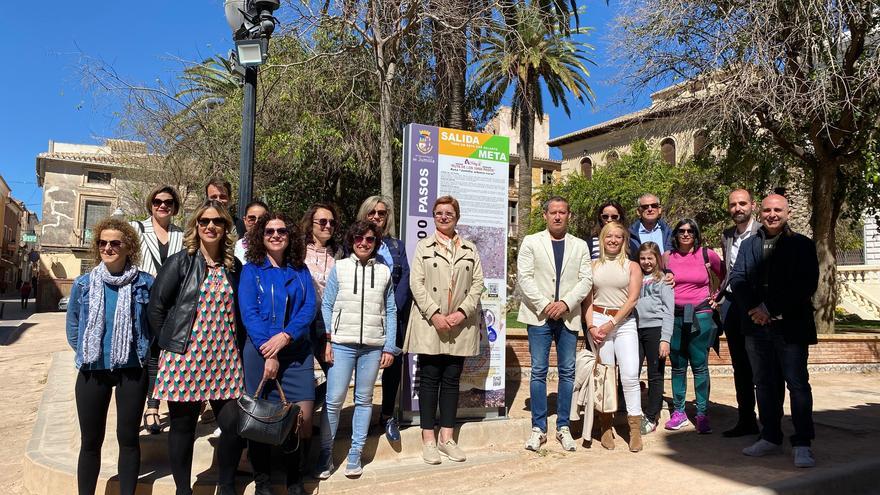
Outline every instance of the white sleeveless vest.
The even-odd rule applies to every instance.
[[[385,295],[391,282],[391,271],[386,265],[375,262],[375,257],[363,266],[354,254],[348,258],[336,262],[335,266],[338,283],[338,289],[331,322],[332,341],[337,343],[360,344],[381,347],[385,345]]]

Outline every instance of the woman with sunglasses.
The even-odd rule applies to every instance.
[[[316,305],[320,306],[328,277],[337,260],[343,257],[342,249],[338,246],[336,234],[339,220],[338,211],[334,205],[327,203],[315,203],[306,212],[301,221],[301,225],[306,247],[305,256],[305,263],[311,275],[316,295]],[[313,351],[326,377],[328,370],[328,365],[323,361],[326,345],[324,324],[321,314],[317,312],[311,328]],[[326,382],[316,388],[316,402],[322,402],[326,393]]]
[[[184,238],[184,250],[168,258],[159,273],[152,290],[149,308],[150,326],[158,336],[158,344],[162,351],[159,358],[158,376],[152,394],[154,398],[168,401],[170,424],[168,443],[170,464],[178,495],[191,494],[191,474],[196,425],[203,401],[209,401],[222,431],[216,444],[219,494],[234,494],[235,471],[239,461],[243,444],[237,434],[237,414],[235,401],[244,391],[241,351],[246,336],[235,299],[238,288],[241,265],[233,253],[235,238],[233,221],[227,209],[218,201],[206,200],[194,213],[188,223]]]
[[[357,221],[369,221],[374,223],[382,233],[378,248],[376,260],[391,268],[397,312],[396,346],[402,347],[405,335],[411,301],[411,294],[409,288],[409,280],[410,270],[404,242],[389,235],[394,222],[393,204],[391,200],[383,196],[376,195],[368,198],[362,203],[357,216]],[[394,415],[396,402],[400,387],[402,371],[403,355],[396,355],[391,365],[383,370],[381,379],[382,385],[382,403],[379,418],[379,425],[384,429],[386,437],[390,442],[400,442],[399,424]]]
[[[639,381],[639,351],[637,327],[633,312],[639,297],[643,277],[639,264],[629,261],[629,233],[623,225],[617,222],[610,222],[600,230],[600,257],[592,263],[593,283],[592,291],[582,303],[582,309],[592,347],[604,365],[619,365],[621,387],[623,391],[629,429],[629,451],[638,453],[643,447],[640,433],[642,417],[641,396]],[[601,446],[610,450],[615,448],[613,429],[613,413],[602,413],[598,415],[601,433]]]
[[[330,272],[322,303],[322,316],[327,330],[326,337],[330,344],[325,350],[325,362],[330,364],[327,380],[327,398],[321,422],[321,448],[316,472],[319,479],[327,479],[333,472],[332,450],[342,407],[353,375],[355,408],[352,423],[352,439],[345,470],[346,477],[356,477],[362,474],[361,453],[365,445],[371,417],[374,385],[380,368],[387,368],[400,351],[396,346],[396,307],[390,267],[376,260],[381,231],[373,222],[358,221],[349,228],[344,243],[353,252],[349,257],[338,261]]]
[[[170,220],[179,213],[180,199],[176,190],[171,185],[159,185],[147,197],[146,208],[151,212],[150,217],[142,221],[135,221],[130,223],[140,235],[140,250],[142,254],[139,268],[155,277],[167,258],[183,249],[183,231]],[[162,432],[159,414],[160,400],[148,398],[146,411],[143,416],[144,429],[151,434],[158,434]],[[149,383],[154,385],[158,364],[159,348],[153,343],[147,365]]]
[[[247,264],[243,268],[239,296],[239,303],[248,338],[244,351],[245,380],[248,393],[254,395],[263,380],[268,381],[263,388],[263,397],[276,402],[281,402],[280,386],[286,399],[300,406],[301,422],[297,433],[292,432],[282,448],[288,495],[305,493],[301,479],[300,465],[302,456],[309,452],[314,404],[314,361],[309,330],[317,308],[312,280],[303,260],[304,247],[301,233],[291,219],[279,212],[260,216],[248,234]],[[249,442],[248,451],[254,474],[257,495],[271,495],[271,445]]]
[[[693,374],[696,402],[696,430],[701,434],[711,433],[709,419],[706,413],[709,396],[708,350],[712,343],[717,329],[712,316],[711,302],[717,294],[711,294],[710,271],[720,280],[724,279],[725,268],[719,256],[713,251],[703,246],[699,226],[694,220],[687,218],[678,222],[673,230],[672,250],[666,253],[665,266],[675,273],[674,302],[675,302],[673,332],[670,342],[670,358],[672,370],[673,412],[664,427],[669,430],[677,430],[690,424],[688,417],[685,412],[685,399],[687,387],[687,367],[689,363]]]
[[[626,225],[625,209],[616,201],[611,200],[603,203],[596,209],[595,223],[592,237],[586,239],[591,255],[592,260],[598,259],[600,255],[600,250],[599,233],[606,224],[613,222],[617,222],[622,225]]]
[[[68,342],[75,351],[75,364],[78,369],[75,387],[75,399],[81,434],[81,442],[77,470],[78,494],[94,495],[101,466],[101,451],[105,433],[107,414],[111,396],[115,388],[117,424],[116,434],[119,447],[118,468],[119,494],[130,495],[135,493],[140,466],[139,425],[147,392],[148,378],[144,366],[148,357],[151,335],[147,319],[147,307],[154,277],[138,268],[140,246],[136,230],[122,220],[107,217],[92,228],[93,237],[92,250],[95,267],[75,280],[72,287],[67,311],[66,326]]]
[[[419,241],[414,254],[410,282],[413,301],[403,352],[417,354],[420,380],[419,387],[419,408],[423,447],[423,460],[429,464],[440,464],[442,455],[452,461],[463,462],[467,457],[453,439],[459,394],[459,383],[465,358],[479,354],[480,330],[480,316],[479,305],[484,279],[480,257],[475,244],[459,236],[456,229],[460,216],[459,202],[451,196],[442,196],[435,201],[432,209],[435,225],[435,234]],[[439,401],[439,445],[434,432]]]
[[[243,265],[247,263],[246,254],[248,247],[248,233],[250,233],[259,219],[268,213],[268,206],[263,202],[258,200],[254,200],[245,207],[245,215],[243,219],[243,223],[245,230],[245,235],[236,241],[234,249],[235,256]]]

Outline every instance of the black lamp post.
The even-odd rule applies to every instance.
[[[254,160],[256,90],[258,67],[267,59],[269,39],[278,20],[272,14],[280,5],[280,0],[226,0],[224,5],[227,22],[232,30],[236,48],[232,53],[235,70],[243,77],[244,87],[244,99],[242,113],[242,128],[240,158],[240,186],[237,212],[240,216],[244,216],[247,203],[251,201],[253,190],[253,166]]]

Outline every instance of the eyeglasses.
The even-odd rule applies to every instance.
[[[271,237],[276,234],[281,237],[285,237],[289,235],[289,230],[285,227],[280,228],[264,228],[264,237]]]
[[[100,238],[97,242],[99,249],[105,249],[109,245],[110,248],[117,250],[121,248],[124,243],[120,240],[112,240],[108,241]]]
[[[601,219],[606,221],[611,220],[619,220],[620,216],[621,215],[614,215],[602,214],[601,217]]]
[[[217,227],[224,228],[227,226],[227,222],[225,218],[220,217],[216,217],[212,218],[203,217],[198,219],[198,224],[202,227],[208,227],[209,224],[213,223],[213,225]]]
[[[689,228],[686,229],[684,228],[677,230],[677,234],[681,235],[683,234],[692,235],[694,232],[694,230]]]
[[[163,199],[154,198],[151,202],[153,207],[158,208],[164,205],[164,206],[168,208],[172,208],[176,205],[174,199],[169,199],[161,200]]]
[[[246,221],[250,223],[255,223],[259,218],[258,216],[254,215],[247,215],[244,217],[245,221]]]
[[[387,216],[388,212],[387,210],[375,210],[375,209],[370,211],[367,215],[369,217],[373,217],[373,216],[381,218],[385,218]]]
[[[313,221],[313,225],[314,224],[318,225],[323,228],[328,226],[329,224],[330,228],[335,228],[337,225],[337,221],[334,219],[329,219],[324,218],[317,220]]]
[[[453,212],[434,212],[433,215],[437,218],[456,218],[456,214]]]
[[[640,203],[639,208],[643,210],[656,209],[658,209],[662,206],[658,203],[651,203],[649,204],[641,204]]]
[[[374,244],[376,240],[376,236],[374,236],[355,235],[357,236],[354,236],[354,240],[355,244],[359,244],[363,243],[370,244]]]

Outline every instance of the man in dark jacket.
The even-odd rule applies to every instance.
[[[728,199],[728,211],[735,224],[723,231],[721,244],[727,277],[721,284],[723,298],[721,302],[720,314],[733,368],[735,389],[738,409],[738,419],[736,425],[723,433],[723,437],[738,437],[758,434],[759,430],[755,413],[756,398],[751,368],[745,346],[745,338],[741,329],[750,319],[735,301],[731,294],[728,281],[736,260],[745,240],[755,235],[761,225],[754,217],[753,213],[756,207],[752,194],[743,188],[730,192]]]
[[[637,210],[640,217],[630,227],[630,259],[638,261],[638,250],[641,244],[648,241],[655,242],[664,252],[672,249],[672,232],[670,227],[662,218],[662,206],[657,196],[653,194],[647,193],[639,197],[637,204]]]
[[[753,445],[744,449],[743,454],[756,457],[781,452],[782,436],[783,397],[777,392],[783,381],[790,391],[790,402],[795,433],[791,438],[795,467],[813,467],[815,462],[810,446],[814,433],[812,414],[813,401],[807,368],[809,345],[817,343],[812,297],[818,286],[819,270],[815,245],[812,240],[791,230],[787,223],[790,211],[787,200],[782,196],[774,194],[763,199],[760,215],[762,226],[755,235],[744,241],[728,281],[736,302],[748,316],[742,328],[755,384],[758,409],[762,426],[760,439]]]

